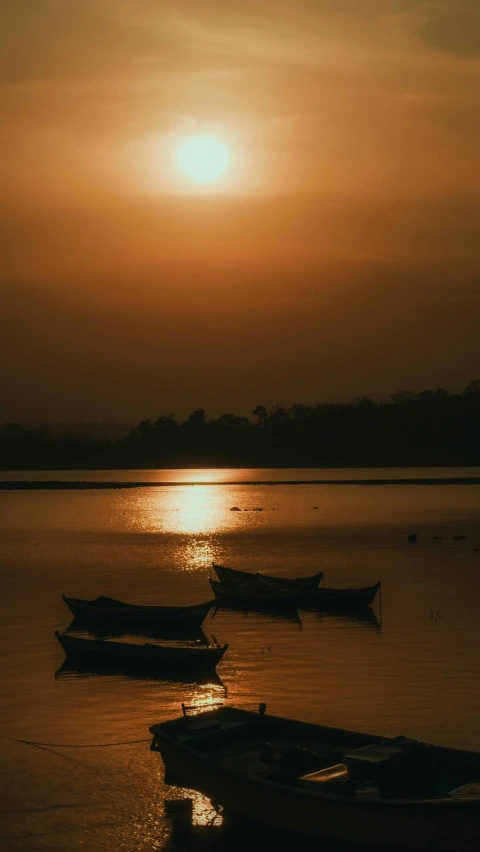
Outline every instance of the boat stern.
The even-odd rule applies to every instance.
[[[199,743],[203,740],[212,736],[227,737],[247,725],[251,725],[254,720],[264,716],[266,709],[266,704],[260,704],[258,715],[246,710],[226,706],[221,702],[210,705],[188,705],[182,704],[182,717],[152,725],[149,730],[153,737],[150,747],[151,751],[159,752],[165,765],[166,771],[165,783],[170,783],[169,778],[182,776],[181,767],[188,761],[188,757],[195,749],[195,743]],[[190,782],[185,786],[191,786]]]

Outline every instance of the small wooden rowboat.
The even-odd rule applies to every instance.
[[[225,706],[192,717],[184,707],[184,717],[151,726],[152,750],[160,752],[164,763],[166,783],[197,790],[235,815],[260,822],[283,831],[291,831],[325,841],[353,844],[369,849],[373,847],[446,852],[476,852],[480,835],[480,754],[429,745],[403,737],[388,738],[294,721],[265,714],[266,706],[260,704],[260,714]]]
[[[270,606],[286,605],[295,608],[295,591],[282,589],[277,588],[266,583],[258,585],[245,583],[240,586],[230,586],[219,583],[209,578],[209,582],[217,600],[229,604],[242,604],[246,605],[250,604]]]
[[[126,603],[107,597],[102,596],[92,600],[72,598],[62,595],[63,599],[75,617],[79,622],[121,626],[136,625],[147,625],[161,627],[173,627],[198,628],[203,621],[212,605],[211,601],[193,606],[139,606]]]
[[[313,589],[317,588],[323,576],[323,572],[307,577],[287,578],[265,575],[261,573],[253,573],[230,568],[212,563],[214,569],[221,583],[230,586],[237,586],[245,583],[260,584],[262,579],[281,589],[289,589],[298,588]]]
[[[212,647],[192,646],[184,647],[161,645],[152,643],[138,644],[91,639],[69,636],[56,631],[55,635],[62,647],[68,659],[72,660],[116,666],[142,667],[161,670],[183,669],[187,670],[202,669],[214,669],[227,650],[228,644],[221,647]]]
[[[300,609],[304,608],[313,610],[344,609],[355,609],[370,606],[373,602],[377,593],[381,587],[381,581],[371,586],[356,588],[333,588],[323,587],[316,589],[306,591],[300,590],[295,591],[297,605]],[[263,580],[264,586],[270,587],[273,592],[276,588],[267,581]]]
[[[253,603],[265,605],[284,604],[311,610],[353,610],[365,608],[371,605],[381,585],[380,582],[370,587],[347,589],[334,589],[322,588],[309,590],[295,589],[279,589],[265,580],[259,585],[246,583],[238,586],[228,586],[209,579],[210,584],[217,600],[230,603]]]

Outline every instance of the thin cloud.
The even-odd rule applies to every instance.
[[[436,0],[435,4],[428,6],[427,19],[422,29],[422,34],[427,44],[435,49],[463,57],[480,57],[480,3],[476,0]]]

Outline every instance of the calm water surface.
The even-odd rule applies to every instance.
[[[318,486],[242,486],[242,480],[333,478],[332,471],[122,471],[62,472],[66,479],[169,481],[210,481],[215,484],[126,491],[0,492],[0,562],[3,578],[0,611],[0,716],[2,741],[0,823],[1,852],[134,852],[186,848],[163,804],[176,793],[163,786],[161,759],[148,751],[148,743],[100,749],[38,749],[14,741],[18,738],[48,743],[107,743],[147,737],[149,724],[178,715],[181,702],[200,703],[214,699],[253,709],[263,700],[274,714],[388,735],[403,734],[441,744],[480,749],[480,711],[478,603],[480,549],[480,490],[474,486]],[[300,621],[220,611],[204,623],[207,635],[231,646],[218,670],[219,682],[197,684],[58,672],[64,656],[53,634],[71,621],[60,594],[84,597],[106,594],[140,603],[194,603],[209,599],[212,560],[237,568],[291,575],[325,571],[326,586],[366,585],[382,579],[382,596],[368,621],[302,612]],[[206,823],[211,815],[208,803],[197,795],[194,806],[196,823]],[[397,478],[433,476],[435,471],[396,471]],[[371,478],[373,472],[343,470],[338,478]],[[2,474],[2,478],[40,478],[39,473]],[[214,829],[196,841],[209,847]],[[417,546],[406,542],[411,531],[419,534]],[[462,468],[460,475],[479,475],[477,470]],[[239,485],[218,485],[236,479]]]

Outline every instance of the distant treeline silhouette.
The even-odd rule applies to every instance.
[[[0,427],[0,468],[9,470],[128,468],[208,466],[294,467],[353,466],[480,465],[480,379],[469,383],[461,394],[452,394],[442,389],[419,392],[399,391],[386,400],[375,401],[367,397],[356,398],[346,403],[296,404],[288,408],[279,404],[268,410],[259,404],[252,413],[253,419],[226,413],[216,419],[206,420],[205,410],[195,410],[181,424],[170,414],[143,421],[126,436],[114,440],[82,434],[55,433],[46,425],[27,429],[16,423],[7,423]]]

